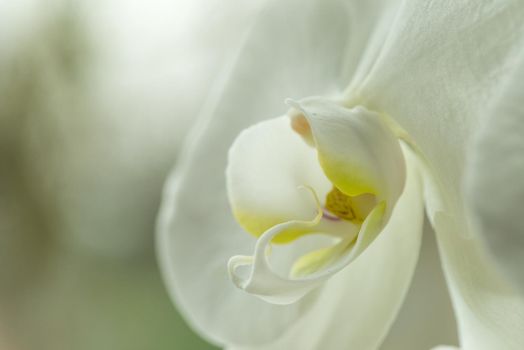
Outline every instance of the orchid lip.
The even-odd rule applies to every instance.
[[[228,183],[228,193],[234,216],[242,227],[257,238],[253,256],[234,256],[229,260],[228,269],[235,286],[272,303],[285,304],[296,301],[357,258],[375,239],[388,221],[392,210],[403,189],[405,177],[405,163],[398,139],[384,122],[380,115],[361,106],[349,109],[326,99],[315,97],[298,101],[287,101],[291,108],[285,116],[254,125],[241,133],[231,148],[226,176]],[[314,204],[292,189],[298,187],[307,188],[314,197]],[[248,276],[237,271],[239,266],[248,266]],[[283,259],[279,259],[278,252],[288,251]],[[271,250],[272,245],[280,248]],[[306,242],[316,242],[310,246]]]

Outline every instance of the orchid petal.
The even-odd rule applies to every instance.
[[[357,107],[350,109],[342,107],[326,99],[313,97],[305,99],[299,102],[289,101],[288,104],[303,112],[311,126],[312,132],[317,149],[320,163],[328,178],[332,181],[334,185],[347,195],[356,196],[365,193],[370,193],[376,195],[379,201],[386,199],[393,205],[402,191],[405,178],[405,165],[399,143],[397,139],[379,114],[369,111],[362,107]]]
[[[466,147],[478,123],[478,116],[486,109],[488,101],[495,96],[504,82],[513,74],[515,60],[524,42],[524,7],[520,0],[512,0],[484,3],[447,0],[431,2],[408,0],[400,7],[394,22],[389,29],[389,34],[374,65],[360,82],[353,84],[346,92],[348,106],[361,105],[376,111],[386,113],[397,121],[418,146],[424,155],[433,166],[433,170],[454,202],[461,202],[463,168],[466,161]]]
[[[439,255],[435,233],[429,221],[425,219],[422,244],[416,269],[404,302],[387,336],[380,348],[386,350],[412,350],[429,349],[439,344],[458,344],[457,327],[449,293],[444,276]]]
[[[237,138],[229,151],[228,164],[226,171],[226,175],[228,194],[233,213],[238,221],[246,231],[258,237],[271,227],[284,222],[294,220],[309,220],[317,214],[317,208],[308,191],[301,191],[299,187],[306,186],[312,189],[322,199],[332,187],[318,164],[315,150],[304,143],[299,136],[291,129],[289,117],[284,116],[256,124],[242,132]],[[297,238],[301,231],[288,231],[274,237],[273,242],[282,243]]]
[[[271,303],[284,305],[296,302],[310,291],[340,271],[362,254],[376,238],[382,229],[385,206],[381,203],[374,208],[363,223],[355,243],[351,243],[355,234],[349,233],[348,239],[342,241],[346,252],[340,254],[339,258],[325,269],[319,271],[313,269],[314,274],[303,276],[282,277],[272,270],[267,260],[265,252],[271,239],[287,228],[299,229],[317,226],[322,216],[321,210],[316,218],[310,221],[291,221],[277,225],[264,233],[257,242],[254,256],[250,259],[244,256],[233,256],[229,262],[229,270],[234,282],[238,287]],[[235,274],[236,268],[242,265],[253,265],[248,278],[243,280]],[[298,259],[300,272],[312,267],[317,261],[306,261]],[[304,258],[311,258],[307,254]],[[296,267],[292,273],[297,272]]]
[[[476,225],[481,236],[486,240],[488,248],[507,273],[524,292],[524,221],[522,217],[524,205],[524,106],[522,102],[524,98],[524,59],[521,59],[520,69],[511,80],[492,108],[488,109],[484,126],[477,136],[472,159],[469,164],[468,175],[466,180],[469,202]]]
[[[292,106],[304,114],[308,124],[301,131],[309,131],[309,123],[320,163],[316,159],[314,151],[293,132],[289,121],[276,119],[259,123],[242,132],[231,147],[226,175],[229,196],[235,217],[245,229],[260,237],[257,241],[248,276],[243,279],[236,274],[237,267],[244,266],[249,259],[235,256],[230,260],[229,271],[235,283],[239,288],[273,303],[286,304],[296,301],[357,258],[373,241],[381,231],[404,186],[405,176],[405,164],[399,142],[379,115],[361,108],[347,109],[321,98],[308,98],[299,103],[291,101]],[[271,266],[266,251],[271,242],[280,243],[297,239],[305,234],[316,233],[335,234],[343,239],[330,247],[308,253],[297,259],[290,273],[278,274]],[[339,210],[334,214],[352,218],[341,219],[336,217],[336,223],[326,219],[318,199],[317,204],[298,195],[297,186],[310,186],[312,193],[317,194],[315,187],[325,194],[331,185],[322,171],[333,181],[337,194],[326,197],[325,210]],[[334,232],[325,232],[324,227],[326,223],[333,227]],[[364,202],[366,210],[357,207]],[[360,220],[353,224],[347,220]],[[311,218],[318,211],[316,220]],[[361,195],[371,196],[364,200]],[[366,213],[359,218],[358,212]]]
[[[517,292],[512,284],[496,269],[491,258],[487,255],[481,241],[468,234],[463,233],[471,229],[463,218],[466,213],[455,210],[450,211],[449,198],[422,162],[421,170],[423,174],[425,195],[428,207],[428,215],[436,232],[441,257],[457,320],[461,349],[466,350],[512,349],[519,350],[524,342],[524,298]]]
[[[319,290],[318,296],[311,309],[292,325],[287,332],[273,342],[262,346],[233,346],[229,349],[240,350],[334,349],[333,350],[352,348],[367,350],[378,349],[395,318],[407,291],[418,259],[424,215],[419,175],[414,168],[410,166],[413,162],[413,155],[407,154],[408,173],[405,189],[394,209],[390,220],[381,233],[369,247],[357,259],[326,282]]]
[[[516,58],[520,53],[524,36],[524,7],[520,0],[482,3],[450,1],[422,2],[408,0],[400,10],[378,59],[361,83],[347,90],[348,106],[363,104],[372,109],[389,114],[406,132],[410,140],[417,145],[426,163],[425,187],[428,213],[437,233],[443,264],[456,313],[462,349],[468,350],[489,349],[519,349],[524,342],[524,303],[513,288],[494,266],[492,260],[484,251],[467,223],[463,197],[463,171],[467,158],[467,147],[479,123],[478,117],[483,114],[504,83],[515,71]]]
[[[374,2],[365,3],[367,17],[358,13],[359,6],[342,1],[297,0],[277,3],[261,12],[251,28],[246,33],[243,46],[234,62],[225,67],[202,109],[202,116],[189,138],[190,142],[179,160],[177,170],[166,185],[163,204],[159,219],[157,243],[161,268],[169,292],[189,324],[209,341],[219,344],[262,344],[278,337],[307,312],[309,296],[299,303],[286,306],[270,305],[239,290],[232,284],[227,275],[226,262],[233,254],[249,253],[253,246],[253,239],[242,231],[231,215],[224,184],[227,151],[234,138],[241,130],[254,123],[283,112],[283,99],[287,96],[308,96],[316,94],[328,94],[346,85],[356,63],[345,61],[345,55],[358,52],[363,48],[366,29],[372,30],[376,15],[372,12]],[[348,33],[354,29],[363,36],[352,41]],[[377,35],[377,48],[380,41]]]

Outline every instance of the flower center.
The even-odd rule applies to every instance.
[[[358,224],[362,223],[372,209],[376,204],[375,196],[371,194],[364,194],[353,197],[347,195],[342,192],[336,187],[334,186],[332,190],[326,195],[325,205],[325,209],[339,218],[345,220]]]
[[[339,218],[350,221],[356,218],[356,216],[352,207],[351,198],[342,193],[338,188],[335,187],[327,194],[325,208],[335,215]]]
[[[356,259],[378,236],[390,218],[391,212],[403,189],[405,178],[405,163],[398,139],[382,116],[361,106],[350,108],[320,97],[313,97],[298,101],[287,100],[290,109],[284,116],[256,124],[242,132],[236,139],[229,152],[226,173],[229,199],[236,219],[244,229],[257,237],[252,256],[235,255],[228,262],[228,271],[236,286],[269,302],[280,304],[289,304],[299,299]],[[298,193],[297,187],[305,187],[313,194],[314,202]],[[250,267],[247,271],[239,272],[241,266]]]

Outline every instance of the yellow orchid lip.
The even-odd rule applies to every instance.
[[[399,142],[379,115],[362,107],[348,109],[321,98],[310,98],[300,102],[288,101],[292,108],[288,115],[254,125],[240,134],[231,148],[226,176],[228,183],[228,193],[234,217],[245,230],[258,238],[253,257],[237,256],[230,259],[229,268],[232,279],[239,288],[275,303],[287,303],[297,299],[355,259],[374,239],[382,229],[403,189],[405,178],[405,165]],[[331,238],[330,246],[301,253],[286,271],[276,271],[268,259],[272,254],[268,249],[272,243],[298,245],[305,236],[319,234]],[[236,273],[237,267],[243,265],[252,266],[248,278],[241,279]],[[315,204],[296,189],[300,186],[307,187],[315,199]]]

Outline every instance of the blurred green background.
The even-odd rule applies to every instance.
[[[196,115],[213,67],[199,71],[200,76],[192,75],[207,55],[190,56],[188,36],[179,34],[180,17],[191,21],[190,8],[176,1],[7,1],[0,0],[0,350],[112,349],[212,349],[190,330],[177,313],[161,281],[154,250],[154,229],[163,183],[175,163],[183,137]]]

